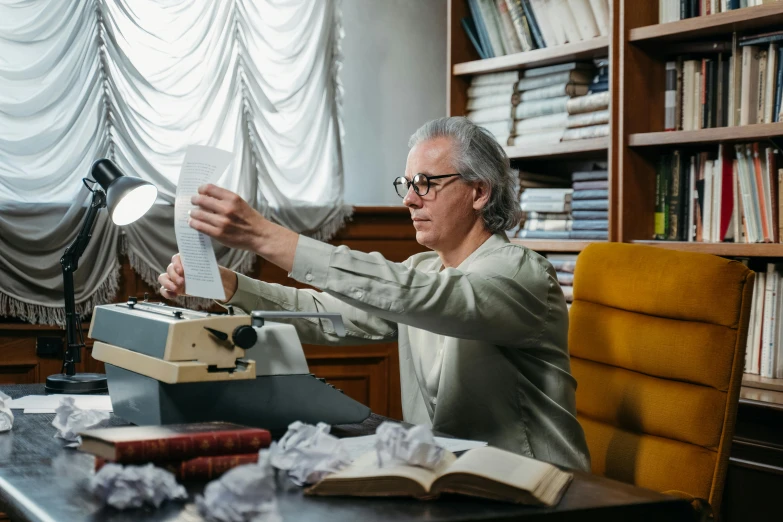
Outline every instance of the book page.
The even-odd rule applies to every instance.
[[[431,485],[438,476],[457,459],[451,452],[445,452],[444,457],[438,467],[433,471],[415,466],[396,466],[384,468],[378,468],[377,452],[373,450],[356,459],[352,464],[343,470],[328,476],[324,481],[365,479],[389,477],[401,477],[417,482],[428,492]]]
[[[457,459],[443,475],[446,476],[452,473],[464,473],[478,476],[524,490],[533,492],[554,465],[495,448],[487,447],[473,449]]]
[[[191,296],[224,300],[225,294],[210,237],[191,228],[188,224],[188,212],[196,207],[191,203],[191,198],[198,193],[199,186],[210,183],[215,183],[232,160],[232,153],[212,147],[190,145],[187,149],[177,186],[175,205],[175,232],[179,251],[185,274],[185,292]]]

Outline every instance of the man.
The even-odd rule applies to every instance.
[[[297,234],[267,220],[235,194],[212,185],[202,186],[192,202],[200,208],[191,212],[190,226],[231,247],[249,250],[288,271],[290,277],[323,291],[301,290],[257,281],[220,267],[228,303],[248,311],[256,309],[342,313],[348,337],[339,339],[328,322],[311,319],[292,320],[303,342],[317,344],[385,342],[395,339],[399,341],[403,420],[461,437],[488,441],[491,445],[576,469],[590,470],[589,456],[582,429],[575,418],[575,379],[571,376],[567,345],[568,311],[554,271],[545,259],[522,246],[511,244],[504,232],[518,223],[519,213],[515,190],[515,174],[504,151],[488,133],[464,118],[443,118],[427,123],[411,137],[405,176],[394,180],[395,189],[410,210],[418,242],[432,250],[394,264],[377,253],[369,254],[332,246]],[[177,255],[160,279],[162,294],[169,299],[185,293],[182,265]]]

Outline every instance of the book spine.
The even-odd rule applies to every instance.
[[[569,114],[576,114],[608,109],[610,97],[610,92],[601,92],[603,93],[592,94],[568,99],[566,103],[566,109]]]
[[[669,213],[668,228],[666,232],[666,239],[671,240],[679,240],[679,231],[681,224],[681,208],[680,201],[682,188],[680,166],[680,152],[675,150],[669,158],[671,177],[671,182],[668,196],[669,198]]]
[[[178,460],[202,456],[251,453],[267,447],[271,444],[271,434],[265,430],[257,431],[226,431],[215,433],[202,433],[163,439],[139,441],[129,441],[115,443],[116,461],[121,463],[144,462],[167,460]]]
[[[665,131],[676,130],[676,99],[677,75],[676,62],[672,61],[668,61],[665,66],[666,70],[665,87]]]
[[[521,4],[521,0],[505,0],[513,25],[522,49],[522,51],[528,51],[534,48],[534,45],[525,24],[525,19],[523,9]]]
[[[773,114],[773,122],[780,122],[781,98],[783,94],[783,46],[778,49],[777,69],[776,74],[775,98]]]
[[[153,463],[158,467],[165,469],[175,475],[178,480],[198,480],[208,481],[219,477],[232,468],[247,464],[255,464],[258,460],[258,453],[245,454],[206,456],[180,461],[158,461]],[[96,456],[95,463],[95,472],[99,471],[103,466],[111,462]]]
[[[530,4],[530,0],[521,0],[521,3],[526,20],[531,33],[532,38],[535,44],[535,48],[541,49],[546,47],[547,45],[543,36],[539,25],[534,15],[533,10]]]
[[[518,53],[523,51],[523,49],[515,29],[514,25],[506,0],[495,0],[499,22],[501,35],[504,41],[504,44],[508,54]]]

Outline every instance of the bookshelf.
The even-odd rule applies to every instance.
[[[783,25],[783,1],[667,23],[659,23],[659,1],[611,0],[610,36],[483,60],[480,60],[460,25],[460,19],[471,15],[466,0],[449,0],[447,34],[448,56],[447,93],[449,115],[464,115],[471,77],[477,74],[535,67],[604,56],[609,58],[610,78],[610,135],[604,138],[566,142],[544,147],[507,146],[505,150],[517,168],[549,166],[561,162],[584,159],[602,159],[609,164],[609,240],[730,257],[749,258],[751,268],[759,270],[769,262],[783,262],[783,244],[706,243],[698,242],[653,241],[654,227],[656,169],[660,156],[675,150],[700,150],[723,143],[758,142],[783,145],[783,123],[758,124],[687,131],[664,131],[665,62],[674,54],[690,52],[690,48],[714,41],[721,42],[731,41],[734,31],[740,35],[779,30]],[[579,252],[591,242],[568,240],[517,240],[513,241],[540,252]],[[744,383],[746,387],[783,392],[783,379],[747,378]]]

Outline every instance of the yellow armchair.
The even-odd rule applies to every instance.
[[[754,273],[739,262],[705,254],[690,253],[639,245],[610,243],[589,245],[578,257],[574,281],[574,299],[570,313],[569,344],[573,374],[577,380],[577,415],[585,431],[594,473],[654,490],[706,499],[717,514],[721,499],[736,416],[753,288]]]

